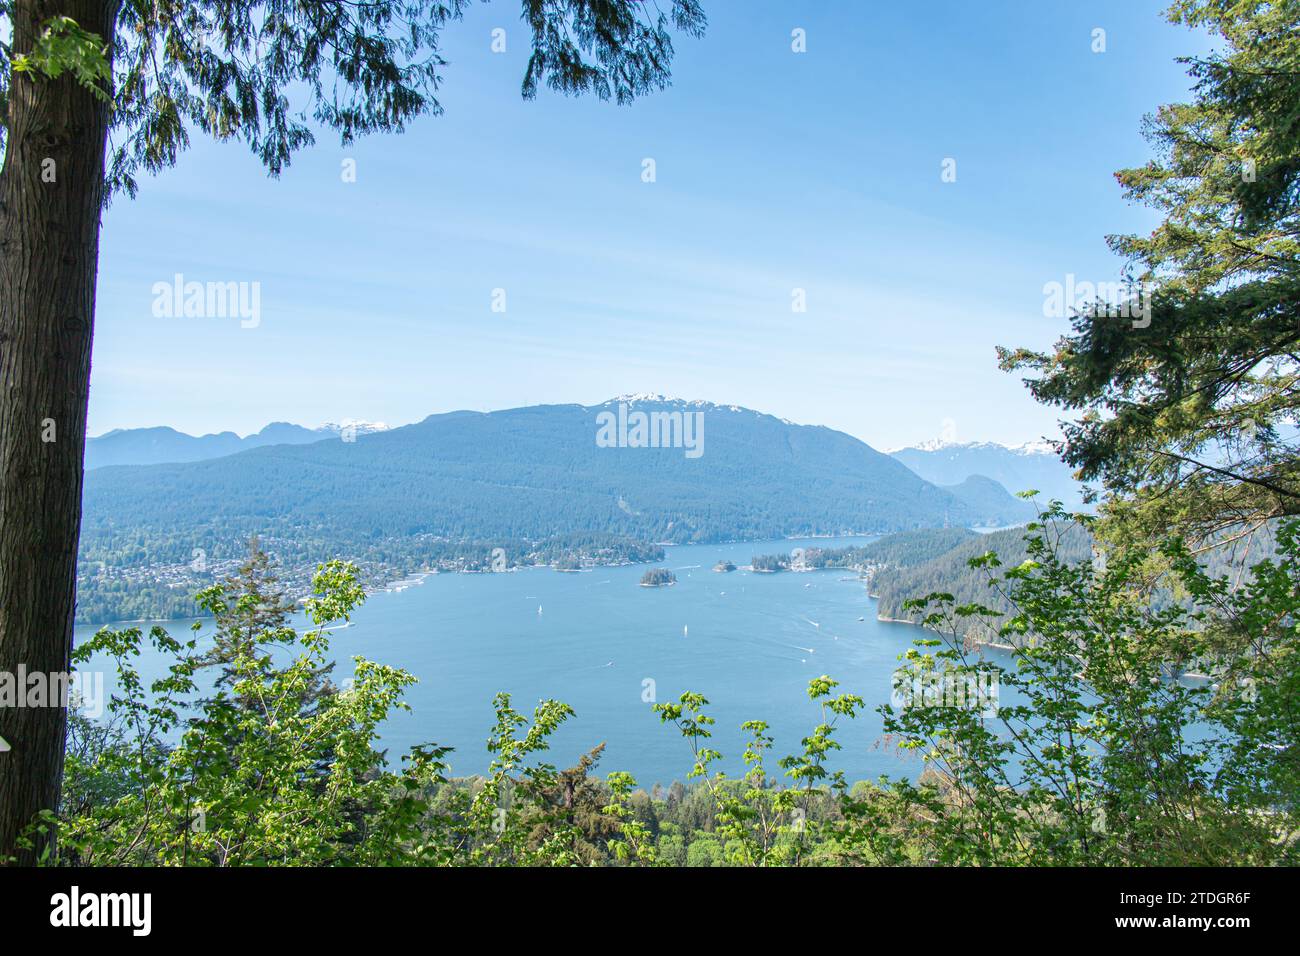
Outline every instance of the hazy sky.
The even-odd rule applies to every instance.
[[[1067,323],[1043,317],[1044,283],[1119,278],[1104,235],[1151,228],[1151,212],[1126,205],[1111,173],[1149,158],[1139,121],[1161,103],[1186,98],[1188,78],[1173,58],[1203,50],[1205,39],[1162,20],[1163,3],[1145,0],[894,3],[817,0],[704,0],[711,22],[704,40],[678,39],[673,88],[626,107],[543,92],[531,103],[518,94],[529,47],[515,0],[494,0],[445,33],[444,116],[419,118],[403,136],[374,136],[344,151],[327,132],[278,181],[269,179],[245,146],[196,140],[178,168],[143,182],[138,200],[117,200],[104,218],[90,430],[166,424],[188,432],[253,431],[276,419],[309,425],[351,417],[405,424],[435,412],[571,402],[594,404],[624,392],[648,392],[748,406],[803,423],[831,425],[884,449],[938,436],[949,419],[958,439],[1019,442],[1055,432],[1055,414],[1036,405],[1016,378],[996,370],[995,344],[1045,346]],[[259,283],[260,323],[245,329],[237,318],[155,316],[153,286],[180,273],[186,281]],[[490,52],[492,28],[506,29],[507,53]],[[791,51],[793,29],[806,30],[807,53]],[[792,310],[793,289],[805,289],[807,312]],[[1105,53],[1092,53],[1094,28],[1105,29]],[[956,160],[956,182],[941,181],[946,158]],[[343,182],[343,160],[355,159],[356,182]],[[494,289],[505,289],[505,312],[492,311]],[[644,159],[654,159],[656,182],[643,182]]]

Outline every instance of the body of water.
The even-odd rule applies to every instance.
[[[438,574],[400,590],[375,594],[355,613],[353,626],[332,633],[338,681],[349,675],[353,655],[404,668],[420,679],[405,696],[413,711],[396,715],[385,727],[383,745],[394,763],[413,743],[453,746],[452,769],[458,775],[484,771],[492,759],[483,745],[493,723],[492,698],[499,690],[511,693],[515,707],[527,715],[542,697],[569,703],[577,712],[554,738],[548,761],[565,768],[597,743],[607,744],[597,771],[628,770],[645,786],[685,779],[693,763],[689,743],[652,711],[650,702],[675,700],[686,689],[704,694],[716,723],[711,745],[724,754],[724,770],[740,773],[745,734],[738,727],[744,720],[765,719],[775,740],[768,771],[777,775],[776,758],[800,750],[800,740],[820,721],[820,710],[807,697],[808,680],[826,673],[868,702],[864,713],[851,723],[841,719],[836,737],[844,747],[831,762],[851,780],[917,775],[921,765],[883,742],[876,706],[889,700],[896,658],[924,633],[910,625],[876,621],[875,603],[855,575],[843,570],[770,574],[710,570],[722,558],[746,567],[753,555],[862,543],[869,539],[847,538],[668,547],[664,566],[676,572],[677,585],[660,588],[639,587],[645,565],[566,573],[539,568],[499,574]],[[140,662],[144,676],[160,673],[162,662],[146,654]],[[188,622],[167,622],[172,635],[181,636]],[[95,629],[79,627],[79,640]]]

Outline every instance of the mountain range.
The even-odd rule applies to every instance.
[[[988,479],[963,481],[942,489],[848,434],[817,426],[803,426],[739,407],[639,397],[588,407],[573,405],[535,406],[486,413],[463,411],[434,415],[414,425],[357,435],[354,441],[308,441],[294,425],[280,431],[300,441],[251,448],[208,460],[143,466],[101,465],[87,473],[82,540],[93,547],[104,538],[142,531],[191,539],[308,532],[326,539],[385,538],[424,534],[447,539],[535,540],[577,531],[602,531],[650,541],[676,542],[751,539],[801,534],[892,531],[946,525],[1011,524],[1025,519],[1026,508]],[[700,420],[700,447],[635,447],[635,443],[601,447],[602,424],[621,414]]]
[[[87,470],[110,465],[135,465],[191,462],[221,457],[252,448],[270,445],[302,444],[337,438],[348,428],[355,434],[367,434],[388,429],[383,423],[356,422],[348,420],[340,424],[327,423],[314,429],[285,422],[273,422],[256,433],[243,437],[229,431],[194,437],[165,426],[131,429],[117,429],[87,440],[85,466]]]
[[[1050,444],[1040,441],[1010,447],[988,442],[963,443],[931,441],[887,453],[925,480],[940,487],[977,508],[993,506],[990,516],[1006,510],[999,491],[1016,492],[1032,488],[1075,505],[1080,501],[1081,485],[1074,479],[1068,466],[1061,462]],[[286,422],[271,422],[260,431],[243,437],[229,431],[195,437],[165,426],[113,430],[87,440],[85,468],[89,470],[110,465],[144,465],[194,462],[222,457],[260,446],[308,444],[338,438],[348,428],[354,437],[390,430],[386,424],[347,419],[340,423],[328,423],[312,428]],[[680,401],[652,395],[633,395],[614,400],[650,404]],[[739,406],[714,406],[739,411]],[[707,403],[679,403],[685,406]]]
[[[925,480],[941,486],[958,484],[976,476],[992,480],[1013,494],[1028,490],[1038,490],[1041,504],[1052,498],[1060,500],[1069,508],[1081,508],[1083,485],[1074,478],[1072,469],[1060,459],[1050,444],[1040,441],[1012,447],[986,442],[959,443],[936,441],[892,451],[891,455]]]
[[[78,620],[96,622],[193,614],[189,595],[234,569],[254,535],[274,554],[288,583],[300,594],[318,561],[336,557],[355,561],[371,585],[424,569],[474,570],[542,563],[560,568],[659,560],[665,543],[755,540],[810,535],[877,534],[928,528],[1001,527],[1025,522],[1034,510],[988,476],[967,473],[941,485],[926,480],[898,460],[830,427],[800,425],[743,407],[626,395],[597,406],[549,405],[488,412],[454,411],[394,429],[360,422],[311,429],[279,422],[243,439],[230,432],[194,438],[166,428],[118,431],[94,439],[85,484],[78,586]]]

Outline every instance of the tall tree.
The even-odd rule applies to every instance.
[[[442,30],[467,10],[467,0],[2,0],[0,11],[10,27],[0,79],[4,158],[0,179],[0,636],[0,670],[65,671],[69,662],[101,208],[115,190],[135,195],[139,174],[171,166],[196,132],[246,142],[274,176],[322,129],[337,130],[345,144],[363,133],[400,130],[417,115],[442,111],[435,94],[445,63],[438,51]],[[697,0],[665,0],[663,7],[638,0],[522,0],[522,18],[532,42],[521,93],[531,99],[542,85],[566,94],[587,93],[624,103],[668,83],[673,29],[697,37],[706,21]],[[0,755],[0,858],[13,850],[18,832],[40,811],[57,805],[67,715],[60,709],[0,710],[0,733],[13,747]]]
[[[198,597],[214,617],[213,645],[196,662],[197,669],[218,668],[214,684],[219,692],[232,692],[240,679],[237,661],[294,644],[298,635],[290,623],[291,616],[301,608],[287,596],[277,576],[275,562],[255,536],[250,540],[248,557],[235,572],[214,588],[205,589]],[[330,680],[335,666],[332,662],[310,672],[305,700],[314,707],[323,696],[338,691]],[[252,701],[244,701],[245,706],[251,706]]]
[[[1147,538],[1176,528],[1204,541],[1220,540],[1224,532],[1246,533],[1275,517],[1300,514],[1300,291],[1300,0],[1179,0],[1168,10],[1171,21],[1207,30],[1217,39],[1216,53],[1184,60],[1195,83],[1191,102],[1164,106],[1146,121],[1145,133],[1157,152],[1150,163],[1115,174],[1129,197],[1161,212],[1161,224],[1147,236],[1113,236],[1110,247],[1128,259],[1128,276],[1152,289],[1145,324],[1110,317],[1104,307],[1086,308],[1051,352],[999,349],[1003,368],[1027,371],[1033,396],[1076,415],[1065,425],[1064,457],[1088,480],[1100,480],[1114,495],[1108,509],[1111,529]]]

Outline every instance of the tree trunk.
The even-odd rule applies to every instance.
[[[54,80],[39,74],[16,73],[12,75],[4,164],[0,177],[0,539],[0,672],[56,675],[68,670],[71,649],[96,277],[109,107],[67,73]],[[42,810],[55,810],[60,793],[67,715],[56,699],[53,706],[0,708],[0,733],[11,749],[0,753],[0,859],[16,854],[20,863],[32,863],[36,851],[17,851],[16,839]],[[70,16],[84,29],[111,41],[118,0],[15,0],[13,14],[13,50],[29,53],[45,22],[54,16]]]

